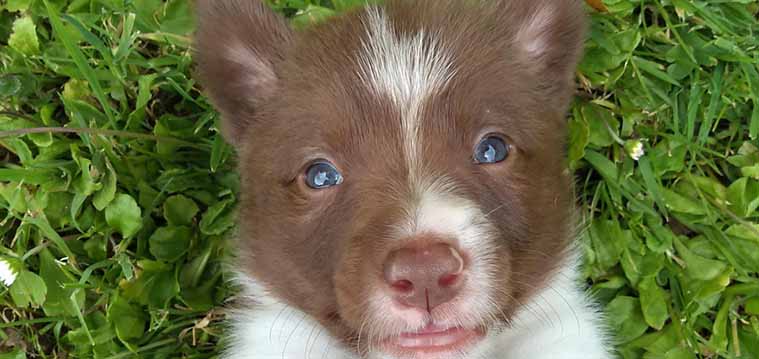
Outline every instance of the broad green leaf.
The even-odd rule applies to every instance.
[[[751,179],[755,180],[759,180],[759,164],[757,165],[749,166],[741,168],[741,174],[745,177],[751,178]]]
[[[755,242],[759,244],[759,224],[755,223],[749,224],[737,224],[729,227],[725,230],[725,234],[738,238],[744,239]]]
[[[648,276],[643,278],[638,285],[638,289],[640,296],[640,301],[643,315],[648,325],[658,330],[662,329],[665,323],[669,317],[667,304],[668,300],[666,292],[657,284],[654,276]]]
[[[702,215],[706,214],[702,204],[677,192],[667,188],[663,188],[662,191],[664,202],[668,209],[677,212],[696,215]]]
[[[604,178],[606,180],[613,183],[617,183],[619,175],[618,170],[615,164],[606,157],[601,155],[597,152],[591,150],[587,150],[584,157]]]
[[[105,260],[107,257],[107,245],[108,243],[106,237],[102,236],[98,236],[88,239],[84,244],[84,249],[89,257],[94,260],[97,261]]]
[[[185,225],[191,225],[195,216],[199,211],[197,204],[192,200],[182,195],[176,195],[166,199],[163,206],[163,214],[168,223],[172,225],[182,226]]]
[[[596,259],[600,266],[605,269],[609,269],[618,263],[624,247],[625,237],[630,233],[625,233],[620,227],[618,222],[611,220],[597,220],[590,229],[591,240],[596,254]]]
[[[105,217],[108,224],[113,227],[126,238],[134,236],[142,226],[141,210],[134,199],[129,194],[118,194],[112,202],[108,206],[105,211]]]
[[[759,297],[754,297],[749,299],[745,302],[744,307],[747,313],[752,315],[756,315],[759,316]]]
[[[759,353],[759,326],[755,326],[752,328],[748,325],[739,325],[738,336],[738,342],[730,343],[735,347],[739,342],[742,353]],[[759,324],[757,317],[753,317],[751,320],[754,325]],[[732,352],[735,352],[735,348],[732,348]]]
[[[112,202],[116,195],[117,175],[109,161],[106,161],[107,172],[105,173],[101,188],[94,196],[92,201],[93,205],[97,210],[102,211]]]
[[[157,259],[169,262],[175,261],[183,256],[187,251],[192,239],[193,233],[189,227],[183,226],[170,226],[157,229],[152,235],[149,240],[150,248],[150,253]]]
[[[13,24],[13,32],[8,40],[8,45],[14,49],[25,55],[30,56],[39,54],[39,43],[36,31],[36,26],[32,18],[28,16],[18,18]]]
[[[759,241],[755,231],[746,232],[740,229],[742,227],[731,227],[726,234],[736,236],[734,237],[721,237],[729,240],[729,247],[724,250],[729,253],[730,257],[736,264],[738,268],[751,272],[759,272]]]
[[[26,11],[29,7],[31,4],[33,0],[7,0],[5,7],[8,11],[16,12],[17,11]]]
[[[40,262],[40,270],[39,275],[44,280],[47,290],[47,296],[42,308],[47,316],[66,316],[75,317],[79,315],[78,308],[84,308],[85,292],[70,288],[64,288],[64,285],[76,283],[76,280],[72,274],[62,268],[48,250],[44,250],[39,254]],[[72,295],[76,301],[71,302]]]
[[[627,248],[624,248],[620,261],[620,264],[626,277],[629,281],[631,285],[636,286],[639,282],[644,268],[643,265],[643,260],[644,256],[631,250]]]
[[[153,32],[158,30],[159,26],[156,20],[159,19],[159,13],[162,9],[164,2],[161,0],[135,0],[134,3],[137,14],[136,22],[138,30],[145,32]]]
[[[744,177],[734,182],[727,188],[727,197],[728,207],[737,215],[743,217],[747,217],[756,211],[759,206],[759,181]]]
[[[84,158],[80,158],[78,162],[79,162],[81,173],[74,183],[74,188],[76,192],[86,198],[102,187],[102,186],[98,181],[100,174],[98,170],[89,159]]]
[[[206,210],[199,224],[201,232],[207,235],[218,235],[223,233],[228,229],[234,226],[236,215],[233,207],[234,199],[226,199],[218,202]]]
[[[618,135],[619,122],[609,110],[593,104],[590,104],[582,107],[583,116],[589,127],[589,136],[588,140],[590,144],[600,147],[608,147],[615,143],[615,135]]]
[[[80,347],[92,348],[92,343],[95,343],[95,346],[106,344],[112,344],[113,340],[117,338],[115,331],[107,320],[106,313],[97,311],[87,316],[86,320],[89,327],[94,328],[91,330],[87,330],[87,328],[83,327],[73,330],[66,334],[65,339],[76,346]]]
[[[134,268],[128,257],[123,253],[119,255],[117,260],[123,274],[124,278],[128,281],[132,280],[134,276]]]
[[[207,269],[208,263],[213,253],[213,246],[208,246],[202,253],[184,265],[180,274],[180,285],[185,288],[198,286],[202,276],[207,273]]]
[[[213,292],[216,281],[213,281],[205,283],[200,287],[186,288],[182,290],[182,301],[195,310],[204,311],[212,309],[214,305]]]
[[[569,122],[568,129],[569,127],[569,138],[570,142],[568,154],[570,163],[572,167],[575,167],[577,162],[584,157],[586,148],[589,143],[590,130],[587,123],[577,110],[575,114]]]
[[[711,177],[697,176],[692,176],[688,178],[690,182],[694,184],[701,191],[705,193],[712,198],[722,202],[726,201],[727,192],[727,188],[721,183],[717,180]]]
[[[675,239],[674,243],[678,253],[684,262],[686,271],[692,278],[703,280],[711,280],[715,278],[725,271],[727,267],[727,264],[721,261],[704,258],[695,254],[684,245],[682,243],[679,239]]]
[[[10,181],[3,183],[0,180],[0,196],[7,204],[6,208],[8,208],[17,213],[24,213],[28,210],[27,202],[31,200],[31,195],[26,188]]]
[[[26,270],[22,270],[18,275],[15,281],[11,286],[9,290],[15,304],[19,307],[26,307],[31,306],[36,308],[42,305],[45,301],[47,292],[47,288],[43,279],[35,273]]]
[[[636,298],[625,296],[618,296],[606,306],[606,312],[610,322],[618,340],[622,343],[628,342],[640,336],[647,330],[648,326],[644,320],[640,305],[640,301]]]
[[[308,5],[292,19],[292,23],[294,27],[299,28],[304,28],[321,22],[335,15],[334,10],[320,6],[312,5]]]
[[[131,304],[125,299],[115,294],[111,299],[107,312],[108,321],[112,324],[119,339],[126,342],[141,338],[145,332],[146,322],[145,315],[141,308]]]
[[[655,221],[647,221],[648,231],[645,232],[646,242],[647,247],[652,251],[660,254],[669,251],[672,247],[675,236],[672,230]]]
[[[177,116],[169,115],[164,115],[159,120],[154,129],[154,133],[159,136],[175,137],[180,138],[191,136],[193,130],[191,121]],[[172,141],[157,140],[157,152],[160,154],[170,155],[175,153],[182,145]]]
[[[42,148],[46,148],[51,146],[55,143],[51,132],[46,132],[44,133],[39,133],[29,134],[28,137],[35,145]],[[52,115],[55,109],[55,105],[51,103],[41,106],[38,112],[44,126],[51,126],[55,124],[52,119]],[[0,79],[0,83],[2,82]]]
[[[22,83],[18,76],[7,75],[0,78],[0,98],[5,98],[16,95],[22,90]]]
[[[80,101],[89,99],[91,95],[90,87],[87,81],[76,79],[71,79],[65,83],[63,92],[62,93],[63,98],[70,100],[80,100]]]
[[[646,358],[655,357],[661,357],[679,345],[681,341],[678,329],[675,325],[669,324],[661,330],[648,333],[631,342],[630,345],[636,347],[645,348],[646,352]]]
[[[620,264],[625,275],[633,287],[637,286],[642,276],[654,275],[660,271],[662,267],[662,255],[649,251],[644,255],[638,252],[625,248],[620,259]]]
[[[185,35],[190,34],[194,26],[194,16],[189,2],[181,0],[169,0],[163,13],[160,29],[164,32],[180,35]]]
[[[16,350],[12,350],[6,353],[0,353],[0,359],[26,359],[27,357],[25,351],[24,351],[17,349]]]
[[[671,349],[665,354],[663,359],[694,359],[694,354],[693,350],[691,350],[681,347],[677,347]]]
[[[654,62],[638,57],[633,57],[634,62],[641,70],[658,79],[669,83],[677,86],[681,86],[679,82],[670,76],[665,72],[661,70],[660,65]]]
[[[153,83],[157,77],[156,73],[148,75],[142,76],[138,79],[138,93],[135,105],[133,111],[129,114],[126,127],[128,130],[139,128],[146,115],[146,107],[153,96],[152,91]]]
[[[170,265],[164,263],[145,260],[141,260],[138,265],[142,268],[140,275],[122,286],[123,290],[123,295],[133,301],[155,308],[165,308],[169,301],[175,297],[180,291],[179,284],[175,276],[174,268]]]

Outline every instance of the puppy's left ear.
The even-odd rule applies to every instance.
[[[519,24],[514,35],[514,42],[531,68],[536,71],[546,87],[554,91],[569,92],[574,78],[574,72],[582,53],[587,25],[583,2],[579,0],[505,0],[511,8],[513,22]]]

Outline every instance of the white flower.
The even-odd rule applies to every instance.
[[[18,268],[12,264],[12,262],[9,258],[0,257],[0,283],[2,283],[6,286],[10,287],[15,281],[17,277],[18,273]]]
[[[627,153],[632,159],[636,161],[640,160],[645,154],[643,143],[641,140],[628,140],[624,146]]]

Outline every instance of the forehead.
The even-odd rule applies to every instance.
[[[450,16],[456,11],[436,11],[432,13],[418,9],[389,9],[369,7],[364,10],[317,27],[302,34],[283,71],[284,102],[297,112],[297,127],[304,130],[315,127],[322,140],[334,139],[344,141],[381,139],[395,141],[394,148],[404,153],[408,161],[413,161],[425,134],[444,132],[461,135],[482,131],[489,128],[502,131],[522,142],[522,147],[527,148],[540,141],[532,109],[540,108],[529,74],[519,62],[509,44],[510,34],[507,26],[494,26],[494,20],[481,13],[475,21]],[[473,17],[472,12],[466,12],[464,16]]]

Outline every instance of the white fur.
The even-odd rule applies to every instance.
[[[363,43],[364,51],[362,55],[360,75],[363,81],[379,94],[388,96],[400,113],[405,156],[413,178],[419,167],[420,148],[418,132],[420,112],[425,101],[434,93],[443,89],[455,74],[450,54],[443,49],[435,36],[430,36],[422,30],[411,36],[399,36],[382,8],[369,7],[367,11],[367,20],[368,38]]]
[[[572,257],[560,272],[555,275],[546,288],[536,295],[517,315],[513,322],[513,326],[493,339],[493,350],[484,357],[492,358],[559,359],[612,359],[608,337],[602,322],[602,315],[594,303],[581,288],[576,268],[578,260]]]
[[[244,274],[239,274],[234,278],[242,288],[241,299],[256,303],[246,307],[234,310],[229,313],[231,334],[229,346],[223,350],[222,359],[301,359],[310,358],[319,359],[356,359],[340,347],[336,340],[327,334],[322,327],[306,314],[281,302],[269,293],[269,291],[252,278]]]
[[[497,258],[493,258],[494,226],[476,204],[467,199],[454,195],[455,186],[445,177],[434,180],[419,181],[420,185],[413,189],[417,192],[411,195],[407,207],[404,221],[398,224],[391,237],[400,240],[408,240],[424,235],[429,235],[456,243],[460,249],[471,257],[471,263],[467,271],[468,279],[459,296],[451,302],[442,305],[432,313],[432,319],[440,326],[477,326],[481,319],[497,315],[496,309],[492,304],[494,295],[493,291],[492,264]],[[372,313],[395,313],[391,316],[378,314],[381,318],[376,322],[383,330],[375,334],[394,335],[404,332],[418,330],[426,325],[429,317],[408,309],[402,314],[383,291],[378,290],[370,301]],[[404,323],[399,323],[402,317]]]
[[[230,346],[224,350],[222,358],[231,359],[357,359],[354,355],[347,353],[333,338],[328,335],[322,327],[303,312],[283,304],[278,303],[274,305],[260,305],[245,311],[240,311],[229,314],[232,318],[232,335]]]
[[[612,359],[599,313],[579,287],[576,277],[575,261],[571,260],[533,300],[525,305],[514,320],[512,326],[497,333],[492,333],[466,357],[475,359]],[[232,341],[222,358],[229,359],[361,359],[343,348],[314,321],[301,311],[278,302],[252,280],[243,278],[242,284],[248,289],[247,295],[262,300],[265,304],[231,313],[232,321]],[[397,359],[380,353],[370,353],[369,359]]]

